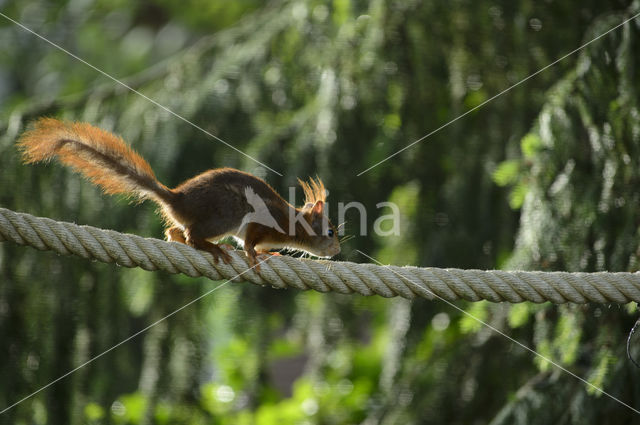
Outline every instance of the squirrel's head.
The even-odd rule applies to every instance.
[[[340,246],[337,229],[331,222],[326,213],[326,199],[327,193],[321,180],[316,178],[307,183],[301,180],[298,180],[305,194],[305,205],[300,210],[304,219],[308,224],[308,226],[303,226],[302,232],[304,235],[304,247],[301,248],[315,256],[324,257],[331,257],[337,255],[340,251]]]
[[[312,204],[308,202],[302,209],[303,216],[312,231],[311,233],[303,225],[304,241],[304,250],[318,257],[331,257],[337,255],[340,251],[340,245],[337,230],[325,213],[325,201],[319,200]]]

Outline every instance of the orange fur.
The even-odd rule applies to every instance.
[[[47,161],[55,157],[62,163],[83,174],[93,182],[101,186],[106,193],[113,194],[122,193],[144,199],[149,197],[163,199],[168,195],[169,189],[158,182],[149,164],[119,137],[86,123],[68,123],[50,118],[40,118],[34,125],[32,129],[24,133],[18,142],[24,161],[28,163]]]
[[[326,202],[326,190],[324,185],[320,178],[316,177],[316,179],[311,178],[308,183],[298,179],[298,181],[302,188],[305,196],[305,204],[309,203],[314,204],[318,201]]]

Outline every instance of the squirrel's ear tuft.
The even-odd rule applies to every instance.
[[[312,212],[313,214],[322,215],[323,215],[324,209],[324,201],[320,200],[319,200],[313,205]]]
[[[311,178],[308,183],[298,179],[298,181],[303,190],[305,197],[305,206],[310,203],[314,204],[319,201],[326,202],[327,193],[324,185],[322,181],[317,177],[315,179]]]

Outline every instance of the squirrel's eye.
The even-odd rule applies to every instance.
[[[333,237],[334,233],[333,229],[328,229],[327,235],[329,236],[327,237]]]

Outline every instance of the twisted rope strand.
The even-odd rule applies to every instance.
[[[385,297],[399,296],[410,299],[418,297],[434,299],[434,294],[448,301],[460,299],[471,301],[488,300],[494,302],[520,302],[585,303],[590,302],[623,304],[633,301],[640,302],[640,273],[611,272],[583,273],[526,271],[472,270],[384,266],[357,263],[299,259],[287,256],[274,256],[261,265],[260,273],[250,270],[234,281],[247,281],[258,285],[324,292],[332,291],[344,294],[379,295]],[[140,267],[148,271],[161,270],[174,274],[181,273],[192,277],[203,276],[215,280],[230,279],[248,268],[247,258],[242,251],[230,251],[231,264],[216,263],[210,254],[176,242],[170,242],[44,218],[0,208],[0,241],[8,241],[45,250],[128,267]],[[420,284],[406,285],[408,281]]]

